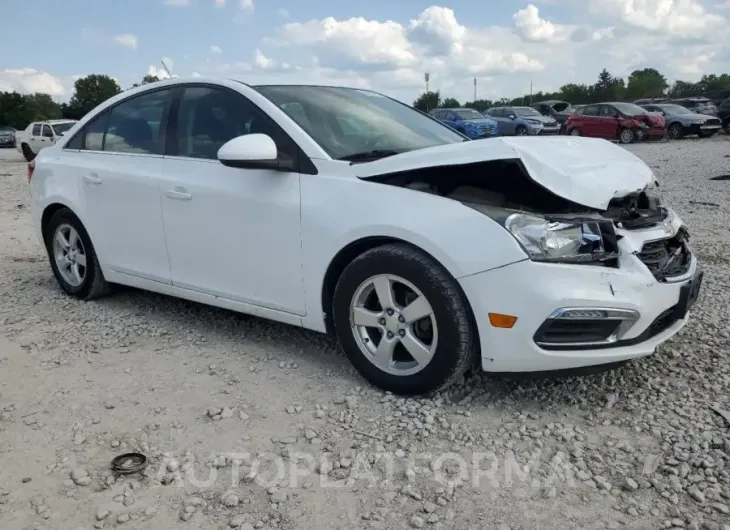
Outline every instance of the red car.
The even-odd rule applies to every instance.
[[[646,138],[663,138],[666,134],[666,125],[663,115],[656,113],[651,113],[635,104],[629,103],[618,102],[612,103],[589,104],[578,108],[567,120],[566,133],[571,135],[603,138],[611,140],[617,140],[625,144]]]

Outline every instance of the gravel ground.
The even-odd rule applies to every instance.
[[[514,381],[473,374],[445,393],[428,399],[401,399],[375,390],[358,377],[331,339],[303,330],[161,296],[129,290],[96,302],[79,302],[62,295],[32,230],[24,164],[16,151],[0,150],[0,521],[2,530],[99,528],[170,529],[349,529],[374,528],[511,529],[682,528],[730,530],[730,423],[711,409],[730,411],[729,328],[730,182],[709,179],[730,172],[730,136],[630,147],[658,172],[664,195],[690,226],[693,244],[706,269],[704,290],[688,327],[653,356],[598,376],[547,381]],[[137,450],[149,456],[149,466],[141,473],[115,476],[109,467],[113,456]]]

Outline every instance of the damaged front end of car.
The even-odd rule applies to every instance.
[[[458,165],[420,168],[375,176],[368,180],[434,194],[457,201],[490,217],[508,231],[518,242],[531,261],[596,265],[619,268],[622,256],[633,255],[643,262],[657,281],[662,282],[680,276],[689,269],[691,261],[687,229],[676,222],[672,210],[662,204],[655,188],[649,187],[611,199],[606,209],[584,206],[560,196],[533,180],[521,159],[501,159]],[[647,232],[657,232],[657,237],[649,241],[642,240]]]

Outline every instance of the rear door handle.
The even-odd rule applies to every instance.
[[[171,199],[180,200],[192,200],[192,195],[185,190],[185,188],[177,187],[172,189],[165,191],[165,196]]]
[[[89,183],[90,184],[100,184],[102,183],[102,179],[97,176],[96,174],[92,173],[93,174],[86,175],[83,177],[85,182]]]

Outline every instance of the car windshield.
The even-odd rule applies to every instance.
[[[68,123],[53,124],[52,127],[54,131],[56,136],[60,136],[62,134],[66,132],[75,125],[75,122],[66,122]]]
[[[347,88],[315,86],[271,86],[252,87],[278,106],[333,158],[342,159],[368,151],[386,153],[400,153],[440,145],[468,141],[463,136],[437,121],[416,110],[383,95],[366,90]]]
[[[461,110],[455,110],[454,112],[460,120],[473,120],[484,119],[482,115],[475,110],[471,109],[463,109]]]
[[[668,105],[663,105],[657,106],[661,109],[670,114],[696,114],[691,111],[683,106],[674,104],[666,104]]]
[[[617,109],[622,113],[628,115],[643,115],[648,113],[648,111],[637,105],[630,103],[610,103]]]
[[[529,107],[514,107],[515,113],[519,116],[523,116],[527,117],[532,116],[541,116],[540,112],[533,108]]]

